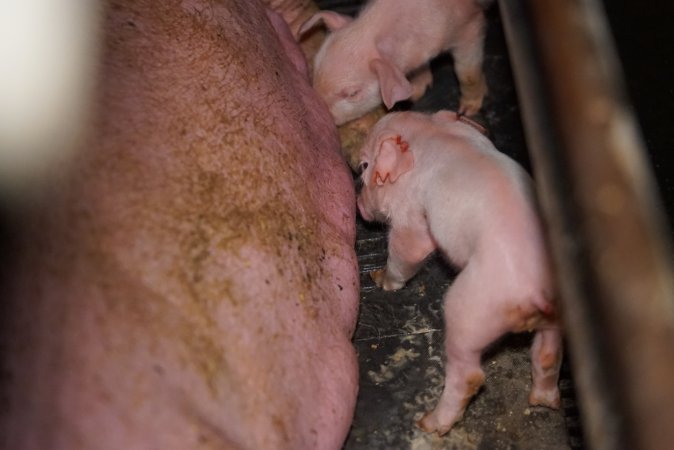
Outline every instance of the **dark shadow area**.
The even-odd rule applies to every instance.
[[[674,164],[672,157],[674,146],[674,130],[672,126],[672,116],[674,112],[674,28],[671,23],[674,16],[674,5],[669,2],[646,3],[623,0],[604,0],[604,4],[624,73],[625,85],[630,100],[636,113],[663,202],[666,216],[671,230],[672,220],[674,216]]]

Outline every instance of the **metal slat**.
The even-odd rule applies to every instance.
[[[665,449],[674,446],[674,288],[672,284],[671,244],[636,123],[625,100],[621,76],[601,6],[596,0],[582,0],[571,2],[531,0],[503,0],[500,6],[539,194],[556,263],[565,324],[588,444],[595,449]]]

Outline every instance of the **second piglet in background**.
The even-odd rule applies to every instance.
[[[508,332],[535,331],[531,352],[532,364],[532,387],[529,397],[529,404],[558,408],[560,404],[557,384],[561,358],[561,334],[553,301],[554,291],[549,262],[528,174],[515,162],[494,148],[491,142],[473,125],[452,111],[441,111],[432,115],[412,112],[392,113],[380,120],[371,132],[361,150],[362,188],[358,198],[358,206],[363,219],[387,222],[390,226],[387,263],[385,268],[372,274],[376,284],[386,290],[399,290],[419,269],[428,255],[438,248],[460,272],[444,297],[446,366],[444,391],[434,410],[423,417],[418,424],[425,431],[445,434],[461,416],[470,399],[484,382],[484,374],[481,368],[481,354],[486,347]]]
[[[383,102],[389,110],[398,100],[418,99],[433,81],[428,63],[430,59],[445,51],[452,51],[455,70],[460,83],[461,95],[459,111],[468,115],[478,113],[487,89],[482,69],[485,22],[481,1],[475,0],[371,0],[356,19],[328,11],[318,12],[300,28],[300,36],[322,20],[331,32],[323,43],[314,60],[313,85],[326,102],[338,126],[357,118],[374,109]]]

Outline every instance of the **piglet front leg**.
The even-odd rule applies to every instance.
[[[488,89],[482,67],[484,56],[483,46],[485,29],[484,16],[480,13],[472,23],[466,27],[462,40],[456,46],[452,53],[454,58],[455,70],[460,85],[461,97],[459,107],[459,113],[472,116],[478,113],[481,108]]]
[[[387,264],[384,268],[369,273],[377,286],[387,291],[394,291],[402,288],[408,280],[416,274],[427,256],[435,250],[436,245],[429,233],[425,221],[417,226],[400,228],[392,227],[389,235]]]

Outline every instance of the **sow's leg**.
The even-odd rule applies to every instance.
[[[263,5],[257,1],[188,1],[112,0],[106,7],[104,26],[105,35],[94,123],[88,141],[75,162],[45,189],[43,201],[15,215],[17,254],[3,292],[6,310],[3,407],[0,413],[0,445],[7,449],[340,449],[351,421],[357,390],[356,358],[350,340],[355,323],[358,295],[357,266],[353,250],[355,202],[350,174],[339,154],[339,143],[331,116],[309,86],[300,64],[287,57],[288,42],[282,43]]]

